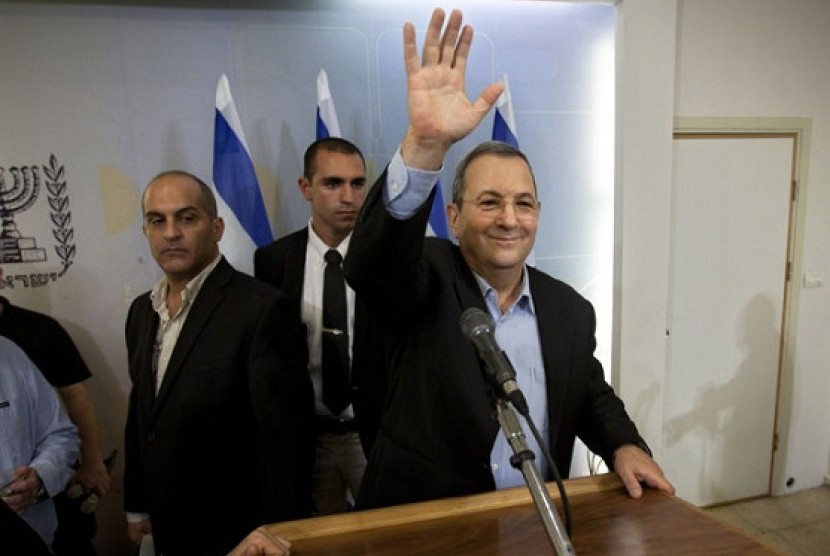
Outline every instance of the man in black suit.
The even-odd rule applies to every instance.
[[[365,196],[366,174],[364,156],[354,144],[341,138],[325,138],[313,142],[305,151],[303,174],[298,180],[300,192],[311,206],[309,225],[255,251],[254,276],[286,292],[294,304],[294,310],[306,325],[309,350],[309,371],[315,391],[317,446],[312,492],[316,515],[324,515],[342,511],[353,503],[359,489],[371,445],[377,431],[385,387],[385,376],[376,372],[378,359],[382,361],[382,345],[379,332],[373,329],[366,311],[345,284],[348,328],[346,332],[351,361],[349,383],[352,402],[341,409],[328,407],[323,397],[322,344],[325,335],[323,323],[324,273],[326,252],[334,249],[343,258],[349,249],[351,231]]]
[[[477,126],[503,90],[499,84],[492,84],[472,103],[464,93],[464,72],[472,38],[472,28],[461,26],[461,13],[454,10],[443,33],[444,11],[434,11],[423,46],[423,60],[418,59],[413,24],[404,25],[404,54],[408,85],[409,126],[399,151],[369,194],[355,228],[344,270],[351,286],[390,331],[389,394],[381,425],[366,471],[357,506],[366,508],[474,493],[523,483],[520,473],[510,467],[510,453],[493,415],[493,392],[481,369],[476,351],[460,330],[459,321],[463,311],[473,306],[489,313],[495,322],[495,336],[516,368],[518,383],[529,400],[530,410],[562,475],[567,475],[576,435],[616,471],[634,499],[642,495],[641,480],[652,487],[674,492],[610,386],[605,382],[601,364],[593,357],[595,318],[591,304],[566,284],[523,264],[534,243],[540,207],[531,167],[523,153],[502,143],[486,143],[473,150],[458,166],[447,216],[459,244],[424,237],[435,183],[447,149]]]
[[[263,523],[304,517],[310,514],[310,473],[313,456],[313,397],[306,369],[307,356],[303,328],[286,295],[232,268],[220,254],[218,244],[224,229],[212,192],[199,178],[179,170],[162,173],[149,182],[143,197],[144,231],[154,258],[165,274],[152,290],[134,300],[125,327],[132,387],[126,431],[125,505],[130,538],[138,544],[145,534],[153,534],[156,550],[166,556],[225,554],[254,528]]]

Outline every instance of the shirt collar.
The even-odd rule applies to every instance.
[[[312,226],[312,219],[309,219],[308,225],[309,239],[308,245],[318,254],[321,260],[323,260],[326,252],[331,249],[318,235],[314,230]],[[336,248],[343,258],[345,258],[351,238],[351,233],[345,238],[344,238]]]
[[[198,294],[208,275],[215,269],[222,257],[220,253],[215,259],[192,279],[187,283],[181,293],[182,303],[180,314],[184,311]],[[155,285],[150,293],[150,297],[153,308],[162,318],[174,318],[167,313],[166,297],[168,292],[169,284],[167,277],[163,276]]]
[[[527,266],[523,264],[521,286],[520,293],[516,300],[505,313],[512,311],[516,307],[520,307],[528,311],[531,315],[535,315],[535,307],[529,285],[529,274],[527,270]],[[492,312],[494,306],[498,311],[498,305],[497,294],[494,288],[481,276],[471,269],[482,295],[488,303],[487,303]]]

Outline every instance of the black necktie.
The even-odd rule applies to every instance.
[[[331,249],[325,253],[326,265],[324,275],[323,300],[322,359],[322,376],[323,402],[336,417],[350,404],[348,341],[347,312],[345,284],[341,265],[342,257],[337,250]]]

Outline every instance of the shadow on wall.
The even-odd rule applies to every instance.
[[[777,381],[770,382],[762,373],[771,367],[769,358],[776,357],[774,368],[778,370],[777,356],[780,343],[779,324],[780,318],[771,299],[763,295],[757,295],[750,300],[735,326],[736,342],[743,353],[742,360],[733,370],[727,367],[717,370],[716,374],[725,378],[723,383],[706,383],[699,388],[693,409],[669,420],[664,427],[664,442],[670,447],[679,443],[691,435],[697,438],[696,443],[703,447],[699,480],[702,499],[723,502],[735,498],[735,478],[740,480],[747,455],[759,450],[758,445],[772,444],[771,429],[761,415],[769,408],[759,408],[758,403],[775,402],[775,392],[768,391],[770,383],[774,389]],[[712,465],[713,458],[720,462]],[[767,493],[750,493],[750,496]]]

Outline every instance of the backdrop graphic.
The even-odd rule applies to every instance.
[[[51,5],[0,3],[0,94],[0,257],[5,273],[0,293],[17,304],[53,315],[66,326],[96,375],[89,384],[104,425],[104,449],[120,446],[128,387],[122,325],[131,299],[150,288],[160,275],[141,231],[140,194],[149,179],[163,169],[182,168],[212,182],[216,80],[227,74],[274,238],[306,225],[309,209],[294,185],[302,170],[302,153],[317,134],[309,116],[316,111],[315,82],[322,67],[337,98],[340,133],[363,150],[372,180],[395,152],[406,126],[405,79],[402,61],[401,25],[413,20],[421,42],[431,9],[418,2],[379,2],[305,3],[302,8],[248,10],[140,7],[72,3]],[[607,366],[610,347],[613,222],[613,5],[517,1],[487,4],[459,2],[466,20],[477,29],[465,84],[471,96],[508,73],[516,123],[521,130],[521,144],[534,167],[543,206],[535,253],[538,267],[570,283],[595,303],[599,321],[599,356]],[[450,150],[441,179],[443,198],[448,199],[454,164],[473,144],[491,138],[492,113],[472,136]]]

